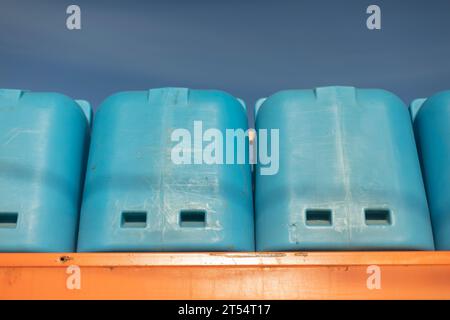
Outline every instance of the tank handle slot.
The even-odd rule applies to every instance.
[[[305,222],[307,226],[316,227],[321,227],[332,226],[332,210],[328,209],[306,209],[305,214],[306,220]]]
[[[189,209],[187,210],[181,210],[180,213],[180,217],[179,221],[180,227],[199,228],[205,228],[206,226],[206,211],[202,209]]]
[[[123,213],[122,211],[121,227],[124,228],[146,228],[147,226],[147,212],[145,211],[124,211]]]
[[[391,213],[389,209],[381,208],[377,209],[365,209],[364,213],[365,215],[365,222],[367,226],[384,226],[391,225]]]
[[[14,212],[0,212],[0,228],[16,228],[17,226],[18,217],[18,213]]]

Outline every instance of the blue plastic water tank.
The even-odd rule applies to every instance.
[[[84,170],[84,161],[87,157],[87,149],[89,145],[89,125],[86,116],[90,116],[91,110],[86,101],[80,101],[82,107],[73,100],[63,95],[54,93],[38,93],[15,90],[0,89],[0,252],[73,252],[76,248],[76,236]]]
[[[422,168],[427,194],[433,228],[436,249],[441,250],[450,250],[450,90],[433,95],[433,96],[427,99],[417,99],[412,103],[410,108],[414,121],[414,127],[416,138],[421,160]]]
[[[194,142],[195,136],[200,137],[211,129],[217,129],[226,137],[225,129],[247,129],[247,118],[245,108],[239,101],[228,94],[218,91],[191,90],[184,88],[163,88],[146,91],[124,92],[113,95],[103,102],[94,121],[80,225],[78,251],[227,251],[254,250],[254,237],[251,171],[248,164],[212,164],[207,164],[194,157],[202,154],[202,146]],[[174,129],[181,129],[190,136],[189,143],[180,148],[192,163],[176,164],[171,157],[175,148],[182,141]],[[204,148],[212,142],[203,142]],[[202,126],[199,134],[198,123]]]
[[[259,104],[255,126],[260,134],[261,129],[279,129],[279,172],[274,175],[261,175],[262,164],[258,164],[256,170],[255,202],[256,210],[256,244],[258,250],[373,250],[434,249],[433,239],[429,215],[411,123],[407,108],[400,99],[387,91],[374,89],[356,89],[352,87],[324,87],[313,90],[294,90],[278,92]]]

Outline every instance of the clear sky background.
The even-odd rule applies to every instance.
[[[126,90],[142,90],[156,87],[177,86],[204,89],[221,89],[241,98],[251,105],[259,98],[283,89],[306,88],[328,85],[346,85],[382,88],[395,92],[407,103],[417,97],[426,97],[438,91],[450,88],[450,0],[373,1],[357,0],[331,0],[259,1],[229,0],[93,1],[0,0],[0,87],[62,92],[74,98],[88,99],[96,109],[101,101],[114,92]],[[82,31],[70,31],[66,29],[66,7],[71,4],[79,4],[82,10]],[[382,10],[382,31],[369,31],[366,27],[366,7],[371,4],[378,4]]]

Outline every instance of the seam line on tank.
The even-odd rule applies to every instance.
[[[345,106],[341,103],[339,91],[335,91],[336,94],[333,94],[333,99],[332,103],[336,106],[336,121],[337,135],[336,135],[338,151],[338,157],[343,173],[343,178],[345,197],[344,205],[345,215],[347,245],[349,245],[351,240],[351,227],[349,217],[349,204],[351,201],[352,197],[349,180],[348,170],[348,166],[346,162],[346,152],[344,138],[344,128],[342,113],[342,108]]]

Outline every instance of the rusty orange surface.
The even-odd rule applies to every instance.
[[[8,253],[0,254],[0,299],[450,299],[450,252],[280,252],[274,253],[85,253],[50,254]]]

